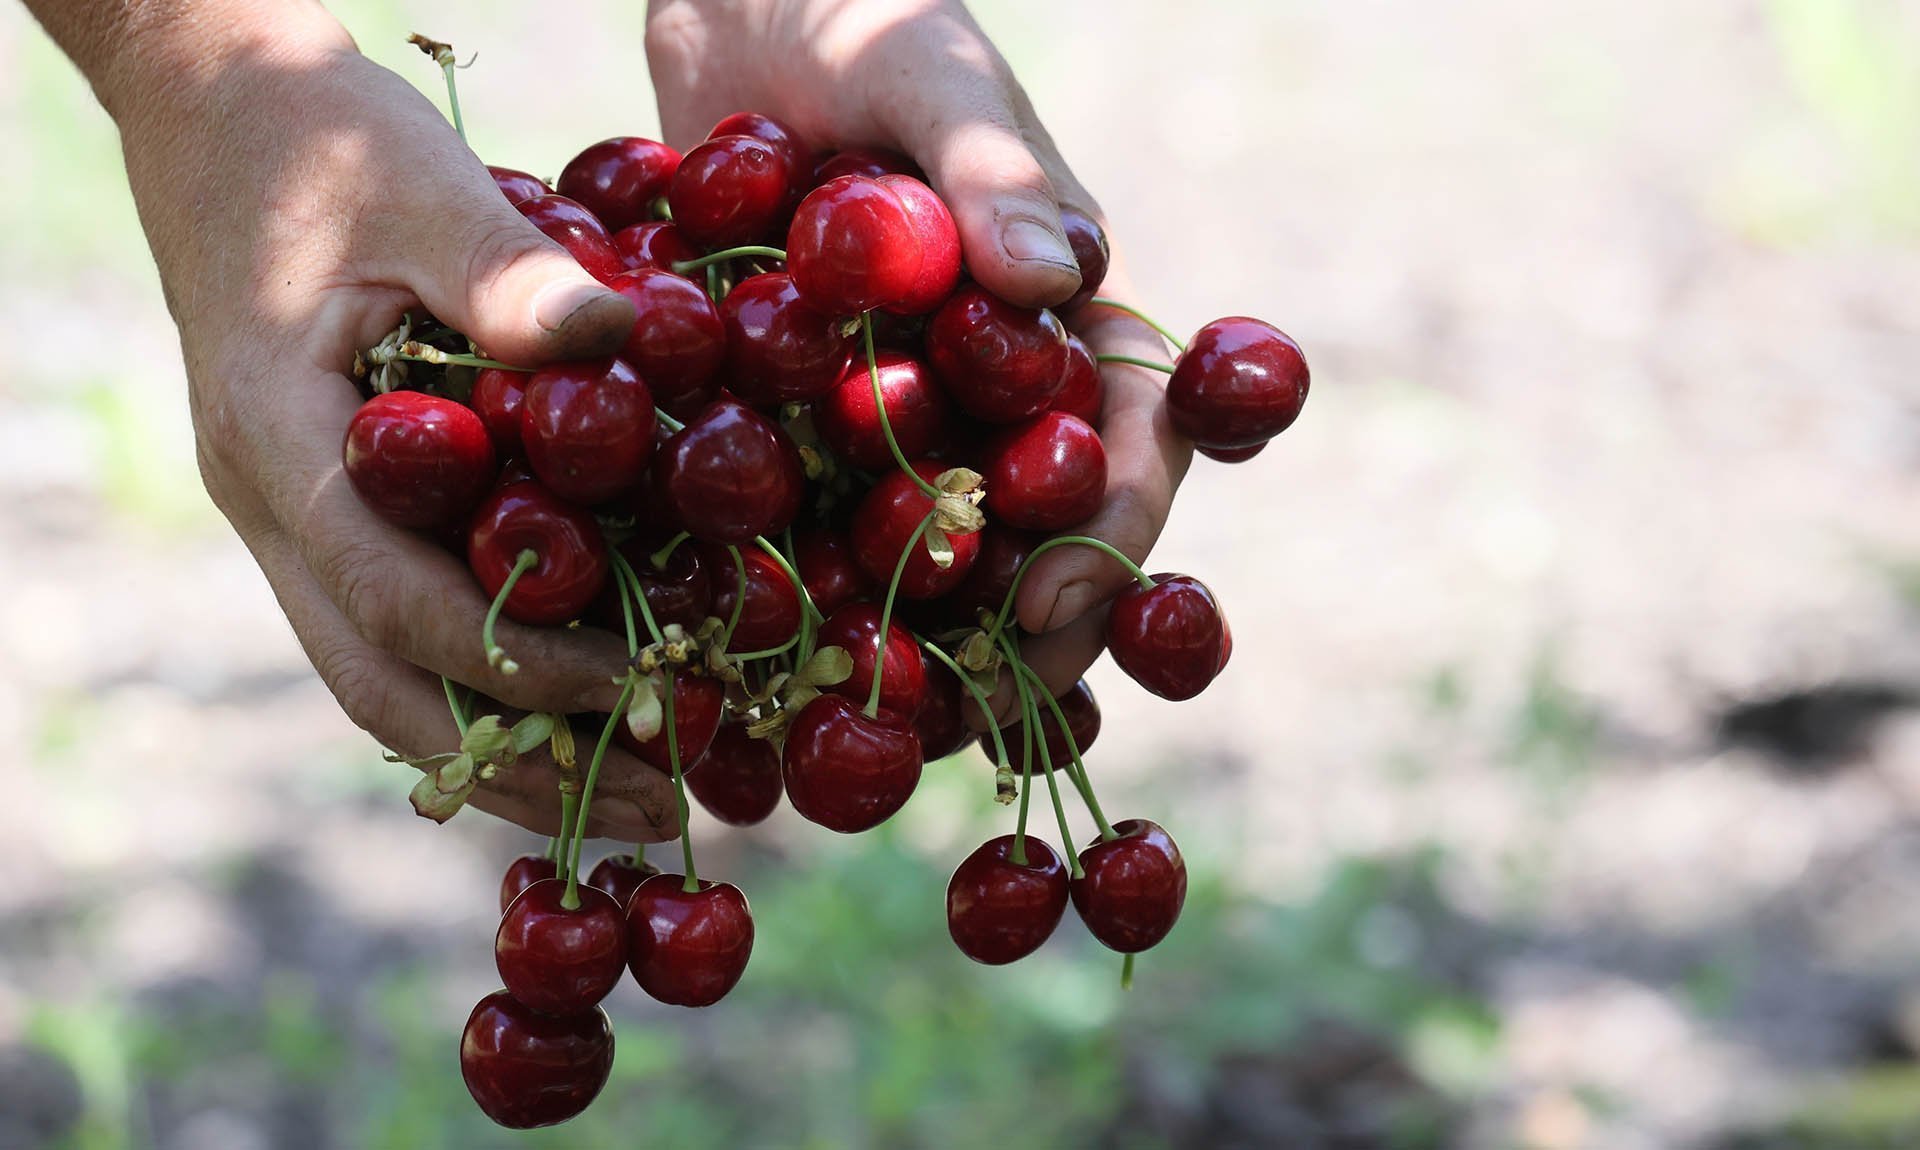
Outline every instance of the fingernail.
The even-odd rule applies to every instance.
[[[1042,627],[1042,631],[1052,631],[1072,623],[1085,613],[1094,603],[1096,592],[1092,583],[1085,580],[1076,580],[1063,586],[1056,596],[1053,606]]]
[[[572,316],[607,293],[605,289],[594,283],[556,282],[541,289],[535,296],[533,305],[535,322],[545,331],[558,333]]]
[[[1040,262],[1078,272],[1078,264],[1064,236],[1029,216],[1013,219],[1004,225],[1002,232],[1002,245],[1007,255],[1016,262]]]

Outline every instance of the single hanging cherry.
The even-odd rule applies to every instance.
[[[1058,926],[1069,899],[1068,872],[1060,857],[1048,844],[1029,834],[1024,841],[1025,863],[1014,862],[1015,834],[992,838],[967,856],[950,878],[946,901],[949,932],[957,946],[971,959],[987,965],[1004,965],[1037,951]]]
[[[1156,585],[1150,590],[1133,583],[1114,598],[1108,618],[1107,643],[1116,663],[1135,681],[1154,694],[1176,701],[1192,698],[1205,689],[1224,667],[1229,649],[1226,619],[1210,588],[1190,575],[1161,574],[1151,577]]]
[[[1173,928],[1183,907],[1187,888],[1187,872],[1179,848],[1163,828],[1149,820],[1126,820],[1112,825],[1117,838],[1096,840],[1079,854],[1083,876],[1068,883],[1074,907],[1094,937],[1108,948],[1124,953],[1137,953],[1158,944]]]
[[[754,923],[744,894],[730,883],[699,880],[696,891],[685,891],[685,876],[663,873],[643,882],[627,906],[629,966],[637,983],[653,998],[672,1005],[703,1008],[720,1000],[737,984],[750,959],[754,935]]]
[[[581,1113],[603,1089],[613,1063],[614,1039],[609,1019],[599,1007],[565,1019],[544,1015],[523,1004],[503,989],[481,1000],[470,1015],[462,1034],[460,1053],[461,1074],[470,1093],[485,1114],[498,1125],[512,1129],[530,1129],[563,1123]]]
[[[568,883],[556,877],[532,884],[515,899],[503,915],[495,940],[496,967],[506,989],[516,1000],[541,1013],[561,1017],[575,1016],[594,1008],[617,985],[626,966],[626,934],[622,908],[609,893],[588,885],[575,888],[579,906],[570,909],[564,905]]]

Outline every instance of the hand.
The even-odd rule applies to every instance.
[[[1078,270],[1060,227],[1059,206],[1071,204],[1105,223],[1095,202],[1065,164],[1003,58],[956,0],[652,0],[646,44],[667,141],[684,149],[698,142],[723,116],[755,110],[783,119],[815,147],[875,145],[898,148],[918,162],[954,213],[970,275],[1004,299],[1030,306],[1058,305],[1079,287]],[[1142,563],[1163,527],[1192,450],[1168,423],[1159,376],[1144,369],[1114,364],[1103,369],[1107,389],[1102,431],[1110,473],[1104,508],[1083,530]],[[1122,566],[1090,548],[1062,546],[1042,557],[1023,582],[1016,611],[1024,630],[1046,633],[1023,643],[1024,657],[1052,690],[1064,690],[1097,658],[1104,644],[1104,605],[1131,580]],[[1164,360],[1170,352],[1151,328],[1117,311],[1088,306],[1071,320],[1093,351]],[[1015,698],[1006,676],[994,698],[996,715],[1005,717]],[[1126,292],[1116,268],[1101,290],[1109,296]]]
[[[264,570],[306,653],[352,720],[391,748],[414,757],[454,749],[459,742],[437,675],[446,675],[514,708],[563,712],[612,710],[626,647],[606,633],[502,626],[500,639],[522,666],[511,678],[488,668],[479,635],[487,604],[462,560],[430,541],[387,525],[361,506],[340,468],[343,429],[361,401],[344,370],[418,303],[502,359],[522,364],[611,353],[634,322],[631,306],[599,285],[512,209],[440,114],[408,84],[365,59],[321,9],[272,6],[270,28],[251,40],[244,19],[218,24],[223,44],[181,50],[191,61],[125,104],[102,91],[120,121],[132,186],[182,340],[202,471],[209,490]],[[657,841],[676,833],[672,787],[660,773],[615,750],[603,767],[588,833]],[[529,756],[475,792],[474,805],[548,835],[559,827],[555,774],[545,756]]]

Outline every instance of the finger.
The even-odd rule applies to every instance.
[[[1022,660],[1056,696],[1070,688],[1098,658],[1105,646],[1106,614],[1105,610],[1094,610],[1083,615],[1071,624],[1049,634],[1024,637],[1019,645]],[[1010,670],[1003,669],[988,700],[995,725],[1004,726],[1018,718],[1018,695]],[[990,723],[970,697],[964,711],[969,728],[984,732]]]
[[[267,532],[247,540],[307,656],[352,722],[398,753],[416,758],[457,749],[460,740],[443,689],[435,676],[365,642],[351,628],[307,572],[297,551],[279,532]],[[602,764],[587,830],[588,835],[656,842],[675,837],[677,823],[672,786],[659,771],[611,747]],[[470,801],[473,806],[542,834],[553,835],[559,830],[558,775],[544,747],[526,755],[479,785]]]

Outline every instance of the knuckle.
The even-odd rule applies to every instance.
[[[317,659],[317,669],[347,716],[355,725],[401,753],[417,753],[421,748],[395,746],[392,737],[396,730],[394,706],[395,693],[386,684],[378,661],[363,651],[336,648]]]
[[[501,283],[518,261],[550,244],[536,229],[517,214],[507,215],[491,211],[471,221],[459,232],[458,247],[464,254],[461,270],[463,281],[471,298],[483,298]]]
[[[351,540],[335,546],[324,555],[316,574],[356,632],[370,645],[385,650],[396,650],[406,639],[407,631],[390,585],[388,556],[378,545],[362,540]]]

